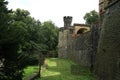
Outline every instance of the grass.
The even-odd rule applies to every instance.
[[[24,75],[23,80],[25,80],[30,76],[34,74],[34,73],[38,71],[38,66],[30,66],[24,69],[25,74],[24,72]]]
[[[42,75],[41,73],[42,78],[40,79],[35,79],[38,80],[95,80],[93,76],[88,69],[82,68],[83,67],[80,68],[82,72],[80,75],[77,75],[71,74],[71,65],[77,65],[70,60],[61,59],[55,58],[48,58],[50,59],[46,59],[47,64],[48,66],[46,70],[42,71]]]

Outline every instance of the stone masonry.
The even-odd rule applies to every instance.
[[[65,24],[64,28],[61,28],[59,32],[59,39],[58,50],[58,54],[60,58],[64,58],[71,59],[79,64],[83,66],[91,67],[96,62],[92,61],[95,59],[95,56],[91,56],[93,55],[92,52],[93,54],[92,50],[93,51],[92,49],[94,48],[91,48],[92,44],[93,44],[90,39],[91,35],[93,35],[94,31],[93,34],[90,29],[91,29],[90,26],[91,25],[79,24],[73,24],[75,25],[71,26],[71,18],[73,17],[66,17],[62,18],[64,19],[64,26]],[[66,23],[67,21],[68,23]],[[67,26],[65,25],[67,24]],[[92,29],[94,29],[93,27]]]
[[[120,0],[108,0],[109,2],[106,7],[105,10],[106,10],[104,16],[103,21],[102,19],[101,28],[102,26],[100,37],[98,46],[98,50],[96,56],[95,73],[98,77],[98,79],[96,80],[120,80]]]

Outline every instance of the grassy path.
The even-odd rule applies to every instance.
[[[38,72],[38,66],[30,66],[24,69],[25,73],[24,72],[23,80],[27,80],[28,77],[34,75],[35,72]]]
[[[41,73],[42,77],[41,79],[36,79],[39,80],[94,80],[93,76],[89,73],[89,72],[88,70],[88,74],[84,75],[72,75],[71,73],[71,69],[70,68],[72,64],[76,64],[72,62],[73,61],[62,59],[54,58],[50,58],[46,60],[47,62],[47,66],[48,66],[46,70],[42,71],[42,75]]]

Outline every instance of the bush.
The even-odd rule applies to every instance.
[[[32,56],[29,58],[28,64],[32,66],[33,65],[38,65],[39,62],[37,58]]]

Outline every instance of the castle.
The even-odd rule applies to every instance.
[[[76,62],[82,66],[86,66],[90,68],[94,72],[97,77],[97,79],[95,80],[120,80],[120,17],[120,0],[99,0],[99,8],[100,20],[98,24],[87,25],[83,24],[75,24],[72,26],[71,27],[72,18],[71,16],[67,16],[63,17],[64,25],[64,27],[60,29],[59,33],[59,37],[58,52],[59,57],[64,58],[70,59]]]
[[[64,25],[65,26],[61,28],[59,32],[59,37],[58,52],[58,56],[62,58],[66,58],[74,60],[74,61],[83,66],[87,66],[88,67],[93,66],[94,62],[93,59],[95,56],[94,52],[91,51],[93,51],[91,47],[94,44],[97,46],[97,38],[94,37],[93,39],[93,36],[98,36],[98,27],[95,27],[98,25],[94,25],[94,27],[90,26],[91,25],[81,24],[75,24],[72,26],[71,27],[72,17],[70,16],[65,16],[64,18],[63,16]],[[94,42],[91,40],[96,39],[94,43],[91,43]]]

